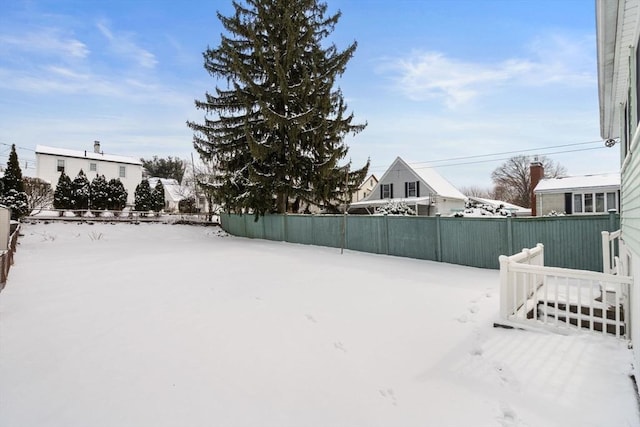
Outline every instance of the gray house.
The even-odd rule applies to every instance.
[[[609,174],[599,174],[542,179],[536,186],[534,190],[535,195],[537,216],[546,215],[552,212],[581,215],[605,214],[612,209],[619,211],[620,191],[620,173],[611,173]]]
[[[354,213],[375,213],[377,208],[393,202],[404,202],[419,215],[428,216],[434,216],[438,213],[444,215],[449,215],[464,209],[466,197],[450,183],[432,168],[413,168],[398,156],[366,198],[350,205],[349,212]]]

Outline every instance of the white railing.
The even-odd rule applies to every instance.
[[[619,230],[612,232],[602,231],[602,242],[603,264],[603,272],[611,274],[627,274],[626,266],[622,262],[618,254],[619,254],[621,230]]]
[[[587,329],[591,331],[623,337],[630,337],[629,308],[629,297],[632,278],[628,276],[544,266],[544,248],[541,244],[510,257],[500,256],[501,304],[501,316],[504,323],[511,326],[548,329],[563,332]]]

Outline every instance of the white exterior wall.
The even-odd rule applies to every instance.
[[[548,215],[552,211],[559,213],[565,213],[565,193],[540,193],[536,195],[536,212],[537,216],[541,216]]]
[[[448,198],[437,196],[435,204],[435,209],[431,209],[434,211],[431,216],[435,215],[436,212],[444,216],[448,216],[457,212],[465,210],[465,201],[458,199]]]
[[[142,180],[142,166],[138,165],[108,161],[102,161],[97,159],[69,157],[65,156],[40,153],[36,153],[37,171],[37,177],[51,183],[53,190],[56,186],[61,173],[57,171],[57,166],[58,160],[64,160],[65,164],[65,173],[72,181],[77,175],[81,169],[90,181],[98,175],[104,175],[107,181],[114,178],[119,178],[123,184],[128,193],[127,204],[134,205],[134,193],[137,186]],[[125,177],[119,177],[120,166],[125,166]],[[96,163],[98,169],[94,172],[90,171],[90,163]]]
[[[356,202],[362,200],[370,194],[378,182],[376,178],[372,174],[360,187],[352,196],[352,202]]]

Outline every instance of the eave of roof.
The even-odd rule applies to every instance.
[[[96,153],[92,151],[87,151],[73,150],[41,145],[37,145],[35,150],[36,154],[42,154],[47,155],[96,160],[108,162],[121,163],[142,166],[142,162],[134,158],[122,156],[99,153]]]

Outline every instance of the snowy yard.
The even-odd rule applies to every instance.
[[[227,237],[218,228],[152,224],[40,224],[25,225],[6,288],[0,295],[0,425],[28,427],[167,426],[531,426],[639,426],[640,420],[631,379],[631,356],[626,344],[613,338],[587,335],[566,336],[492,328],[498,314],[498,272],[416,260],[298,245]]]

